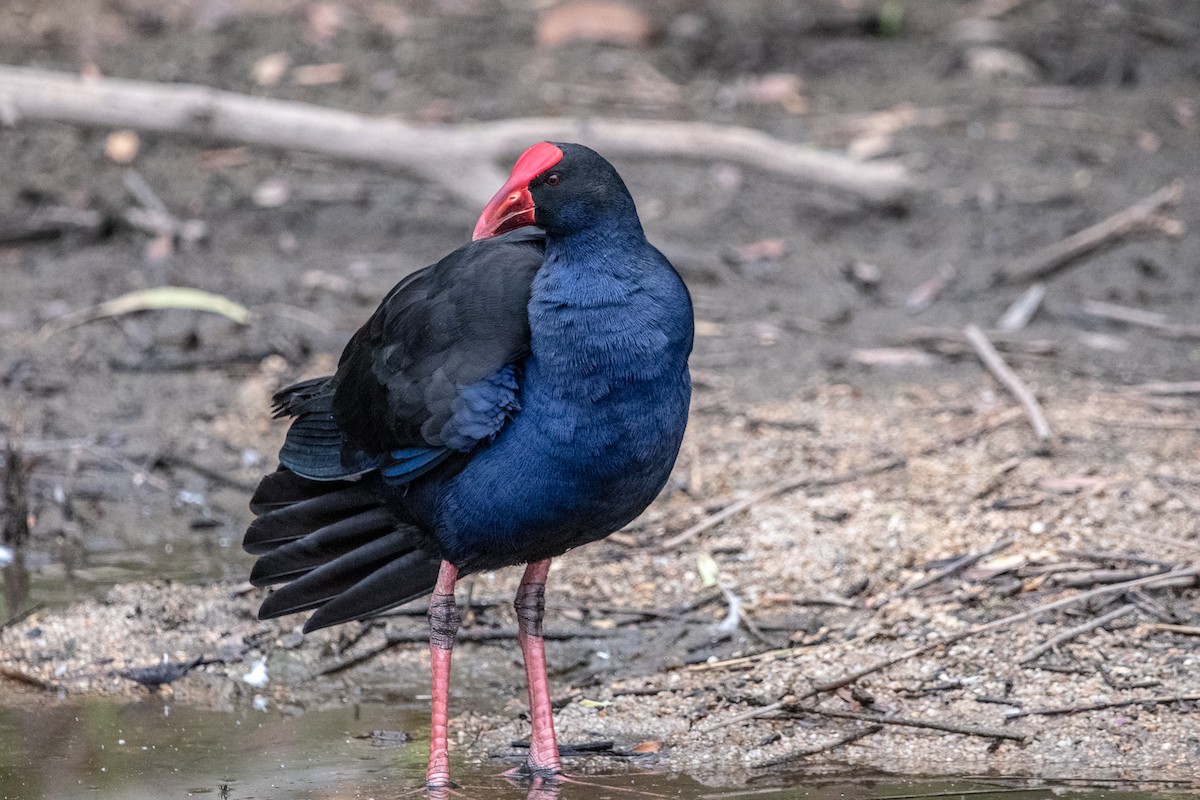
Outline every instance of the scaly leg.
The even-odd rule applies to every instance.
[[[453,595],[458,569],[448,561],[442,561],[434,591],[429,602],[430,652],[432,679],[432,700],[430,752],[427,770],[426,787],[439,788],[451,786],[448,749],[448,702],[451,655],[461,618]]]
[[[517,591],[514,604],[518,619],[519,631],[518,636],[524,659],[530,702],[532,728],[529,755],[525,764],[511,773],[533,778],[536,784],[557,780],[561,774],[561,766],[553,723],[551,701],[549,693],[542,627],[545,604],[544,600],[545,584],[550,564],[550,558],[528,565]]]

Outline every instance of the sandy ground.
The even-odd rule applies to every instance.
[[[909,383],[875,396],[832,385],[799,400],[747,407],[733,414],[699,408],[671,488],[630,531],[557,560],[551,579],[552,631],[569,638],[549,644],[561,738],[568,742],[613,739],[623,746],[660,742],[662,763],[706,780],[734,783],[759,772],[755,765],[805,748],[825,745],[869,723],[794,711],[804,708],[967,726],[978,736],[894,726],[795,764],[850,763],[909,773],[998,774],[1197,782],[1196,700],[1005,719],[1011,713],[1200,694],[1197,642],[1200,602],[1194,571],[1168,587],[1111,592],[910,657],[901,654],[974,626],[1093,589],[1199,561],[1195,508],[1200,499],[1200,436],[1193,413],[1156,411],[1142,397],[1040,373],[1037,380],[1056,439],[1047,452],[1038,447],[1025,418],[986,378],[931,388]],[[45,691],[26,686],[22,703],[99,694],[135,697],[146,691],[117,672],[204,655],[227,663],[203,666],[173,685],[174,703],[244,709],[258,694],[274,708],[298,710],[366,700],[411,700],[425,693],[426,658],[421,644],[402,644],[341,673],[313,679],[315,672],[380,647],[387,634],[421,636],[421,617],[397,617],[363,632],[355,625],[300,638],[296,619],[261,623],[253,618],[257,590],[156,584],[118,586],[104,600],[38,614],[3,632],[3,669],[45,683]],[[466,756],[482,756],[523,735],[521,685],[514,641],[460,644],[454,723]],[[667,552],[655,544],[722,505],[787,477],[834,475],[900,457],[904,465],[837,485],[762,498],[747,511]],[[507,603],[517,575],[511,572],[481,577],[474,586],[475,617],[466,636],[514,627]],[[739,598],[744,622],[732,634],[719,631],[729,609],[726,597],[703,584],[699,562],[710,556],[718,567],[718,583]],[[1017,659],[1056,634],[1127,606],[1109,625],[1080,634],[1027,664]],[[980,553],[1007,539],[1009,546],[922,589],[903,591],[963,554]],[[843,689],[801,699],[815,685],[881,660],[901,660]],[[724,722],[783,699],[787,718]],[[271,682],[256,690],[241,680],[264,657]],[[984,728],[1019,735],[1024,741],[996,740]]]

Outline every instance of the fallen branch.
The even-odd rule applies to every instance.
[[[1014,283],[1044,278],[1058,271],[1076,259],[1118,239],[1134,233],[1151,232],[1173,235],[1182,234],[1182,225],[1179,221],[1164,217],[1161,210],[1177,203],[1182,193],[1182,182],[1175,181],[1125,209],[1090,227],[1013,262],[1000,270],[996,277],[996,283]]]
[[[1044,443],[1051,439],[1052,432],[1037,399],[1020,378],[1007,365],[983,332],[977,326],[970,324],[964,330],[964,334],[980,359],[988,369],[1021,404],[1030,420],[1038,440]]]
[[[1182,702],[1200,702],[1200,694],[1161,696],[1125,700],[1099,702],[1074,706],[1020,710],[1016,709],[1006,712],[1006,719],[1013,719],[1021,717],[1037,715],[1043,716],[1071,714],[1134,705],[1155,705]]]
[[[915,189],[915,182],[900,162],[860,162],[841,155],[785,142],[750,128],[689,122],[563,118],[524,118],[466,125],[415,125],[398,120],[184,84],[163,84],[111,78],[84,80],[76,75],[22,67],[0,66],[0,107],[11,120],[49,120],[90,126],[123,127],[221,141],[299,150],[402,168],[437,184],[472,207],[482,206],[505,180],[495,162],[513,156],[533,142],[547,139],[583,142],[612,156],[671,157],[730,162],[801,182],[818,184],[851,193],[872,204],[895,205]]]
[[[818,745],[797,749],[776,757],[759,761],[749,765],[754,769],[777,767],[797,760],[826,752],[849,744],[881,731],[884,727],[878,723],[851,732],[831,741]]]
[[[1113,621],[1136,611],[1137,607],[1133,604],[1127,604],[1108,613],[1077,626],[1067,629],[1028,651],[1019,657],[1017,663],[1023,665],[1035,660],[1045,653],[1083,634],[1102,627]]]
[[[937,730],[964,735],[995,739],[1004,739],[1025,742],[1030,737],[1026,734],[1003,730],[927,720],[886,716],[803,706],[784,706],[789,713],[808,714],[815,714],[829,717],[864,721],[882,725],[892,725]]]

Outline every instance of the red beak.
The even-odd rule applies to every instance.
[[[472,238],[476,240],[490,238],[511,230],[534,223],[535,208],[528,186],[531,181],[556,164],[564,157],[559,148],[548,142],[541,142],[530,147],[517,159],[509,178],[485,207],[475,226]]]

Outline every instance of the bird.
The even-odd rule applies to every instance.
[[[638,516],[658,496],[673,470],[687,423],[691,392],[688,362],[695,330],[690,294],[675,268],[646,238],[633,198],[611,162],[580,143],[538,142],[519,155],[508,178],[480,214],[470,242],[399,282],[344,347],[335,374],[297,382],[273,395],[275,417],[291,417],[276,471],[263,477],[249,504],[255,517],[244,536],[244,549],[258,557],[250,573],[253,585],[276,588],[260,604],[260,619],[312,610],[303,631],[364,619],[427,595],[432,682],[431,731],[426,786],[452,787],[447,735],[450,661],[460,619],[453,592],[457,579],[470,574],[525,565],[514,602],[531,708],[529,756],[510,773],[540,785],[564,779],[554,728],[542,631],[550,559],[615,532]]]

